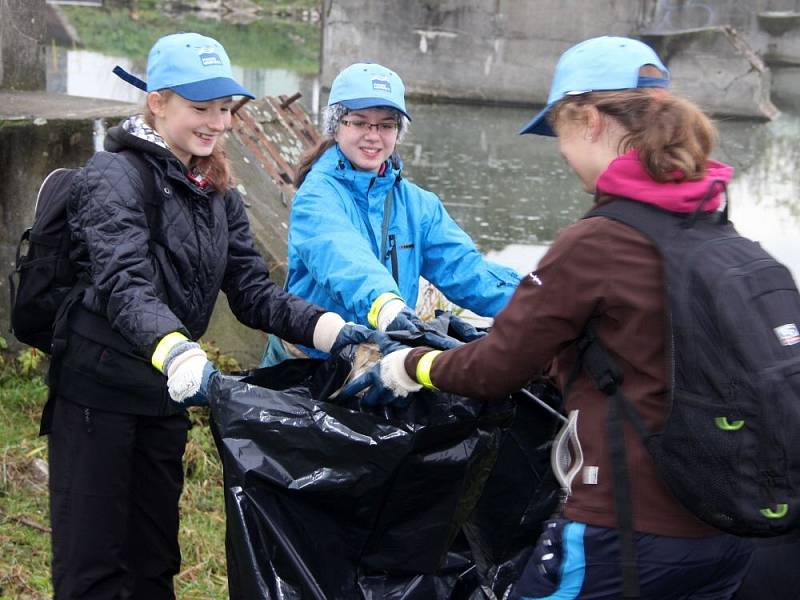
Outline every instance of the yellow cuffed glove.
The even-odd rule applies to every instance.
[[[184,335],[178,332],[172,332],[160,340],[151,358],[152,365],[167,376],[167,385],[170,396],[175,402],[182,402],[198,393],[202,383],[204,369],[208,361],[206,354],[196,342],[190,340]]]

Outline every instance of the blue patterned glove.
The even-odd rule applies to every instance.
[[[346,400],[367,389],[367,393],[360,400],[361,405],[371,407],[389,405],[404,407],[410,402],[410,394],[421,389],[422,385],[411,379],[405,371],[405,358],[412,348],[402,347],[403,349],[390,353],[364,373],[345,386],[339,393],[339,398]]]
[[[445,350],[454,348],[459,346],[463,343],[430,326],[423,321],[409,307],[404,306],[386,328],[386,332],[408,332],[408,341],[414,340],[418,340],[423,344],[432,348],[440,350]]]
[[[379,347],[382,354],[386,355],[405,346],[393,340],[385,334],[362,325],[351,323],[346,323],[342,328],[336,338],[330,350],[330,354],[336,354],[346,346],[351,345],[356,345],[364,343],[374,343]]]
[[[470,342],[485,336],[489,333],[488,332],[479,330],[467,321],[453,314],[449,315],[449,329],[457,339],[462,340],[465,342]]]
[[[208,393],[209,384],[212,378],[218,376],[219,372],[210,361],[206,363],[203,369],[201,381],[199,389],[197,393],[187,398],[182,403],[187,406],[209,406]]]

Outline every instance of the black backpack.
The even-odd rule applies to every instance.
[[[23,232],[16,250],[15,269],[9,276],[11,331],[19,341],[50,354],[53,350],[53,337],[55,325],[68,303],[68,299],[77,297],[78,278],[70,259],[71,238],[67,222],[67,204],[72,192],[72,182],[83,167],[57,169],[48,174],[41,185],[37,195],[33,225]],[[152,171],[138,152],[126,151],[121,152],[140,174],[145,186],[145,198],[150,199],[153,195],[154,184]],[[151,227],[154,222],[156,206],[149,201],[144,203],[147,220]],[[23,254],[23,247],[27,244],[27,253]]]
[[[663,257],[669,320],[667,333],[671,407],[662,430],[649,432],[624,394],[622,373],[590,326],[578,344],[579,362],[609,399],[609,440],[624,570],[635,568],[635,552],[632,557],[632,520],[622,424],[627,418],[641,436],[671,492],[693,514],[716,528],[742,537],[773,537],[800,527],[800,365],[800,295],[789,271],[755,242],[739,235],[728,220],[727,209],[710,214],[677,215],[637,201],[618,199],[591,210],[585,217],[603,216],[633,227],[652,241]],[[715,192],[725,189],[724,183],[715,181]]]

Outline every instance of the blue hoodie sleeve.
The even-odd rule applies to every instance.
[[[343,196],[335,186],[324,180],[307,180],[299,190],[293,201],[289,234],[289,245],[309,272],[315,283],[323,288],[327,296],[346,309],[349,314],[344,317],[368,325],[367,315],[374,300],[382,293],[391,292],[401,295],[398,287],[388,270],[378,259],[372,243],[372,234],[359,216],[353,202]]]
[[[449,300],[482,316],[493,317],[507,305],[520,280],[520,275],[512,269],[485,259],[469,236],[453,220],[438,197],[429,192],[423,192],[420,199],[426,203],[429,220],[423,255],[422,276],[435,285]]]

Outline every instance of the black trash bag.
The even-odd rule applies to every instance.
[[[228,576],[231,599],[330,599],[457,600],[469,597],[479,582],[467,545],[458,543],[460,528],[471,514],[496,459],[501,440],[513,417],[512,401],[487,402],[441,393],[419,391],[406,409],[387,407],[362,412],[355,403],[345,407],[326,400],[340,386],[351,369],[348,357],[342,356],[323,362],[313,360],[291,361],[256,371],[241,380],[223,376],[212,380],[209,396],[214,436],[223,462],[227,525]]]
[[[518,393],[513,395],[515,414],[511,427],[505,432],[494,468],[486,482],[480,498],[472,514],[463,527],[482,587],[472,596],[473,600],[496,597],[502,598],[509,586],[518,580],[534,548],[544,523],[559,509],[561,490],[550,465],[550,453],[553,439],[562,423],[528,396]],[[528,385],[527,390],[556,411],[561,412],[563,403],[560,391],[544,378]]]

